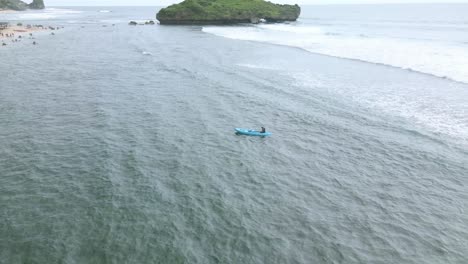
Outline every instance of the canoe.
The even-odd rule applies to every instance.
[[[262,133],[259,131],[253,130],[251,129],[235,128],[236,133],[239,134],[253,136],[269,136],[272,134],[269,132]]]

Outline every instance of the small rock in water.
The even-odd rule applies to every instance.
[[[152,20],[148,20],[150,21],[141,22],[139,23],[135,21],[131,21],[130,20],[129,25],[153,25],[156,23]]]

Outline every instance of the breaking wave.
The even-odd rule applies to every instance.
[[[255,41],[301,48],[311,52],[336,57],[386,65],[433,75],[438,77],[450,79],[461,82],[468,83],[468,50],[465,46],[455,42],[430,41],[417,39],[408,39],[379,36],[372,36],[361,34],[343,34],[339,32],[330,32],[318,26],[305,26],[294,24],[267,24],[255,26],[215,27],[203,27],[204,32],[232,39]]]

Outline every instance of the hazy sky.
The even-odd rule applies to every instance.
[[[180,2],[183,0],[45,0],[46,5],[51,6],[119,6],[123,5],[134,6],[140,5],[147,6],[165,6],[174,3]],[[276,3],[289,3],[308,4],[350,4],[363,3],[370,4],[393,3],[422,3],[435,2],[444,3],[448,2],[453,3],[457,2],[460,3],[468,3],[468,0],[269,0]]]

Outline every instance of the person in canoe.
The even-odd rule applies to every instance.
[[[265,133],[266,131],[264,127],[261,127],[261,129],[260,133]]]

